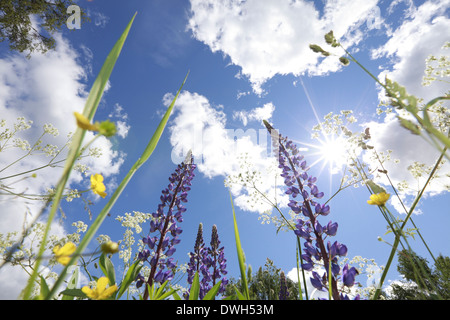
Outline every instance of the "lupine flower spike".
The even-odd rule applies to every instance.
[[[221,283],[218,293],[222,293],[225,292],[226,285],[228,284],[228,280],[223,276],[227,274],[226,267],[226,260],[224,256],[224,247],[220,247],[220,243],[216,225],[213,225],[210,245],[212,246],[208,248],[204,248],[203,231],[203,225],[200,223],[194,248],[194,252],[190,252],[190,260],[188,264],[188,283],[192,284],[196,272],[201,276],[199,298],[202,299],[211,288],[221,279]],[[184,294],[186,300],[189,296],[189,291]]]
[[[211,278],[210,280],[212,283],[211,287],[215,285],[221,278],[221,282],[220,286],[219,293],[225,292],[226,285],[229,283],[226,277],[223,277],[227,274],[226,267],[226,261],[224,254],[224,246],[220,247],[220,242],[216,225],[213,225],[212,230],[210,246],[212,247],[208,248],[208,253],[207,262],[208,268],[212,268]]]
[[[283,271],[281,271],[280,276],[280,285],[279,300],[288,300],[289,294],[287,287],[287,285],[285,275]]]
[[[299,153],[297,146],[291,141],[279,134],[268,122],[264,121],[265,126],[271,135],[275,151],[284,182],[287,188],[286,193],[292,196],[288,205],[294,213],[304,215],[298,219],[294,233],[299,237],[305,239],[303,253],[301,257],[303,261],[302,269],[312,272],[311,284],[320,291],[325,291],[329,288],[328,277],[329,267],[325,268],[323,276],[319,275],[314,266],[329,266],[331,260],[331,280],[332,298],[338,300],[346,296],[339,293],[338,283],[341,273],[341,269],[338,263],[338,258],[347,255],[347,247],[337,241],[325,243],[325,239],[337,234],[338,223],[330,221],[323,226],[317,218],[328,216],[330,212],[330,207],[318,201],[325,195],[316,187],[317,178],[309,175],[307,163]],[[348,270],[348,266],[345,266],[344,285],[349,287],[354,285],[353,277],[357,274],[353,269]]]
[[[203,232],[203,226],[200,222],[195,243],[194,247],[194,251],[189,253],[189,257],[190,257],[187,270],[187,282],[192,285],[194,276],[198,272],[199,275],[204,273],[206,268],[205,263],[204,265],[206,251],[204,247]],[[204,294],[203,282],[200,282],[200,291],[199,295],[200,299],[203,298]],[[184,298],[187,299],[189,298],[189,290],[184,293]]]
[[[139,287],[145,282],[151,287],[153,282],[162,283],[173,278],[173,270],[176,265],[171,257],[176,250],[174,246],[180,242],[179,236],[183,230],[176,224],[184,221],[182,216],[186,209],[183,205],[187,200],[187,194],[190,189],[196,166],[193,162],[192,156],[190,153],[186,160],[178,166],[176,170],[169,178],[169,184],[167,188],[163,190],[160,198],[161,202],[158,206],[156,212],[152,213],[152,219],[150,223],[149,235],[142,240],[147,247],[140,252],[138,257],[140,260],[149,262],[151,268],[149,277],[145,280],[140,274],[137,278],[137,286]],[[145,288],[144,299],[148,299],[148,287],[146,284]]]

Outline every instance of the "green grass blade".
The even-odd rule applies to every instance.
[[[199,276],[197,271],[194,277],[193,282],[190,289],[189,300],[198,300],[200,291]]]
[[[244,293],[243,295],[235,285],[234,287],[238,300],[248,300],[244,295]]]
[[[126,274],[120,286],[116,299],[119,299],[124,293],[127,290],[130,285],[136,278],[142,267],[142,266],[139,265],[141,261],[137,261],[132,265],[131,265]]]
[[[49,292],[49,288],[44,277],[40,276],[40,296],[43,297],[47,296]]]
[[[155,296],[155,300],[158,300],[161,295],[163,294],[164,290],[167,285],[169,281],[168,280],[164,282],[157,290]]]
[[[158,143],[172,110],[178,96],[186,80],[187,75],[182,84],[161,122],[143,153],[141,157],[135,163],[121,182],[111,197],[111,198],[99,214],[85,234],[83,238],[69,263],[63,270],[60,276],[56,282],[52,290],[56,290],[61,283],[62,279],[67,271],[68,266],[73,265],[95,235],[95,234],[100,227],[107,215],[111,210],[117,200],[135,173],[150,156]]]
[[[198,270],[195,274],[194,279],[192,282],[191,289],[189,293],[189,300],[198,300],[198,297],[200,293],[200,282],[198,274]]]
[[[137,13],[135,13],[133,17],[129,23],[119,39],[107,57],[99,74],[99,75],[94,83],[89,95],[87,101],[85,109],[83,113],[88,119],[92,120],[94,116],[103,94],[107,83],[113,70],[115,63],[119,56]]]
[[[167,290],[166,292],[161,295],[157,297],[157,300],[164,300],[168,297],[175,294],[177,290],[175,289],[169,289],[171,290]]]
[[[203,299],[204,300],[214,300],[220,288],[221,282],[221,280],[213,286],[205,295]]]
[[[172,293],[172,296],[174,300],[182,300],[180,296],[178,294],[176,290],[174,290],[176,291]]]
[[[83,113],[91,120],[98,106],[105,87],[116,62],[135,17],[135,14],[120,38],[116,43],[106,60],[89,94]],[[39,252],[37,257],[42,257],[44,253],[50,228],[60,204],[63,192],[69,178],[70,173],[79,154],[85,134],[85,130],[77,128],[72,141],[62,176],[57,185],[55,194],[48,218],[47,223]],[[40,267],[41,259],[37,258],[34,270],[24,291],[23,298],[26,300],[30,298],[32,289]],[[56,293],[52,289],[50,295]]]
[[[237,252],[239,264],[243,289],[243,294],[245,298],[249,300],[249,294],[247,281],[245,267],[244,258],[244,254],[241,245],[238,228],[236,218],[231,192],[230,191],[230,196],[232,209],[233,213],[234,225],[235,237]]]
[[[167,110],[163,118],[157,128],[154,134],[147,147],[142,155],[138,160],[136,164],[137,168],[147,161],[150,156],[154,150],[163,132],[166,125],[171,114],[176,101],[187,79],[189,72],[188,72],[184,79],[182,84],[175,97]]]

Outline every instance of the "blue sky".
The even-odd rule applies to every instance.
[[[218,157],[218,153],[232,146],[242,147],[244,151],[257,155],[257,143],[243,144],[232,142],[225,134],[240,129],[258,132],[263,127],[261,120],[266,117],[280,132],[304,147],[307,163],[314,163],[318,158],[312,145],[319,142],[311,139],[312,127],[328,113],[351,109],[359,122],[352,128],[371,127],[374,143],[379,150],[393,149],[393,158],[400,159],[400,164],[388,164],[395,182],[406,180],[416,183],[406,169],[412,160],[422,161],[430,165],[438,158],[433,149],[398,126],[392,116],[376,115],[380,94],[373,80],[354,64],[343,68],[337,61],[338,56],[324,59],[307,48],[310,43],[324,44],[323,35],[332,29],[363,65],[382,79],[387,74],[406,86],[409,92],[429,100],[449,88],[438,82],[427,88],[420,86],[428,54],[445,54],[442,48],[449,30],[449,1],[293,1],[214,1],[200,0],[115,1],[95,0],[77,2],[92,19],[78,30],[63,29],[57,37],[57,51],[43,56],[35,53],[29,61],[19,54],[9,52],[5,43],[0,46],[0,90],[4,94],[0,104],[1,115],[10,120],[20,114],[34,120],[36,127],[50,120],[63,132],[73,129],[72,112],[82,110],[85,97],[106,56],[135,12],[137,16],[110,80],[110,84],[96,115],[97,120],[108,118],[122,122],[121,135],[110,142],[98,142],[105,152],[101,160],[88,163],[91,173],[103,173],[109,195],[143,150],[161,118],[171,94],[175,94],[188,71],[189,75],[170,121],[154,154],[133,178],[100,231],[113,239],[122,237],[124,231],[114,217],[135,211],[152,213],[157,207],[161,190],[167,186],[169,176],[175,168],[171,155],[173,149],[192,147],[194,130],[200,129],[204,135],[201,148],[195,149],[194,156],[204,156],[194,180],[182,226],[183,233],[174,258],[187,263],[187,254],[193,247],[199,222],[203,223],[205,242],[209,242],[212,224],[217,225],[228,263],[229,275],[238,278],[239,270],[235,247],[229,190],[223,186],[227,175],[236,173],[233,160]],[[324,219],[339,222],[336,240],[347,245],[349,258],[356,256],[375,259],[379,266],[386,263],[390,250],[388,245],[377,240],[378,235],[391,242],[391,235],[384,236],[387,225],[376,208],[366,205],[369,194],[365,187],[351,188],[343,191],[330,202],[331,214]],[[295,239],[292,233],[277,232],[273,224],[263,225],[258,219],[259,215],[237,201],[236,210],[241,239],[248,263],[255,270],[269,258],[287,273],[295,267]],[[422,214],[413,217],[432,251],[448,255],[448,190],[449,180],[444,175],[435,183],[419,208]],[[331,175],[322,161],[310,169],[319,179],[317,184],[327,199],[337,190],[342,171]],[[66,207],[67,219],[59,232],[70,230],[70,222],[80,220],[90,222],[81,202],[75,201]],[[21,225],[21,220],[7,215],[0,229],[4,233]],[[99,212],[108,199],[93,198],[93,214]],[[77,174],[72,181],[73,186],[87,186],[87,179]],[[3,213],[28,205],[1,203]],[[37,181],[49,186],[52,182],[47,171]],[[417,240],[412,242],[413,248],[426,256],[423,245]],[[388,279],[398,279],[394,266]],[[413,192],[403,196],[410,204]],[[0,279],[7,287],[4,274],[0,273]],[[261,170],[266,162],[258,160],[258,165]],[[23,281],[23,276],[16,276],[17,282]],[[35,164],[23,164],[23,169]],[[448,165],[441,170],[448,173]]]

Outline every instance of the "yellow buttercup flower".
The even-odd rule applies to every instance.
[[[59,263],[65,266],[68,264],[71,258],[70,256],[74,253],[76,249],[76,245],[71,242],[67,242],[62,248],[58,245],[53,248],[53,251],[55,255],[55,257]]]
[[[96,175],[91,175],[90,181],[91,179],[91,188],[93,191],[95,193],[99,195],[103,198],[107,195],[105,192],[106,188],[104,184],[103,185],[103,180],[104,180],[103,176],[99,174],[94,174]]]
[[[386,192],[382,192],[377,194],[373,194],[370,196],[370,200],[367,201],[368,204],[373,205],[384,206],[390,197],[390,194],[384,193]]]
[[[99,129],[98,124],[91,124],[88,118],[87,118],[83,115],[77,112],[74,112],[74,115],[76,119],[77,125],[80,128],[91,131],[98,131]]]
[[[109,298],[112,294],[118,290],[118,288],[115,284],[106,288],[106,287],[109,283],[109,282],[108,278],[104,277],[102,277],[97,280],[97,284],[95,289],[91,289],[89,286],[85,286],[82,288],[82,292],[85,293],[88,298],[95,300],[104,300]]]

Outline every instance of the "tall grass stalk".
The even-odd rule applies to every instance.
[[[403,230],[411,216],[424,193],[426,188],[430,182],[437,170],[447,150],[445,147],[442,153],[436,163],[429,175],[426,182],[414,200],[407,214],[407,215],[402,224],[397,231],[398,233],[395,238],[387,264],[384,270],[374,296],[374,299],[377,300],[381,294],[382,286],[386,277],[387,273],[389,269],[398,247],[400,239],[400,235],[404,236],[403,235]]]
[[[49,214],[38,256],[33,272],[23,293],[23,297],[26,301],[31,297],[31,293],[38,274],[42,256],[43,256],[50,229],[60,203],[64,189],[67,183],[74,164],[80,153],[81,147],[86,131],[78,127],[72,141],[68,156],[61,179],[58,183]],[[122,49],[136,15],[135,14],[118,40],[106,59],[100,72],[91,89],[84,108],[83,115],[92,121],[102,96],[108,80],[111,74]],[[54,290],[50,290],[52,295]]]

